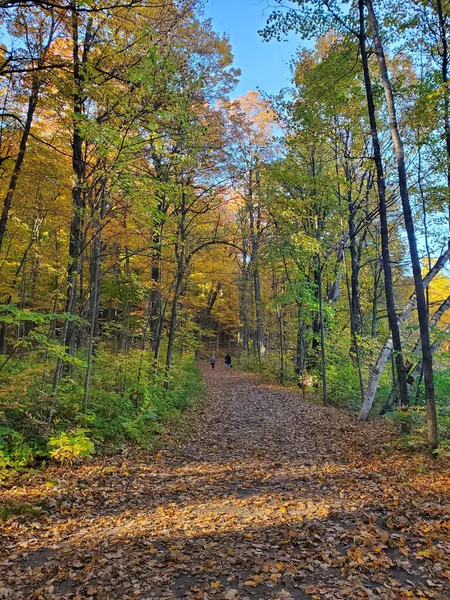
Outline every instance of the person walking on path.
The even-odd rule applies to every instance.
[[[231,368],[231,364],[232,360],[230,355],[228,352],[225,356],[225,364],[227,368]]]
[[[215,367],[216,359],[215,354],[212,354],[210,358],[210,363],[213,370]]]

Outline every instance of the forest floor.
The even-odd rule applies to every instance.
[[[210,397],[207,404],[189,411],[184,441],[171,443],[152,457],[142,455],[97,459],[80,466],[52,468],[21,476],[2,489],[2,500],[45,506],[40,514],[11,517],[2,527],[0,570],[0,598],[20,599],[80,598],[107,599],[313,599],[450,599],[450,480],[442,462],[389,447],[395,436],[390,425],[378,420],[361,425],[347,412],[302,401],[298,392],[263,382],[255,376],[217,365],[214,371],[202,361]]]

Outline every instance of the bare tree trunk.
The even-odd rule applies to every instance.
[[[345,279],[350,316],[351,343],[355,356],[358,373],[361,396],[361,402],[364,398],[364,390],[361,366],[360,350],[357,336],[359,332],[361,321],[360,295],[359,288],[360,250],[357,252],[355,219],[356,215],[356,205],[352,198],[351,176],[347,164],[344,168],[346,181],[349,186],[347,195],[348,215],[347,220],[349,232],[351,264],[351,289],[350,287],[345,250],[345,236],[343,214],[342,208],[340,184],[338,182],[338,190],[340,213],[342,244],[342,260]],[[336,168],[336,173],[339,177],[339,170],[337,158],[337,147],[335,154]],[[356,310],[359,317],[355,317],[354,310]],[[346,155],[350,155],[348,149],[346,149]],[[368,184],[370,186],[370,178]]]
[[[87,411],[88,401],[90,380],[92,365],[95,334],[96,317],[98,309],[98,284],[100,277],[100,265],[101,257],[98,248],[101,243],[101,231],[96,235],[98,235],[100,239],[95,243],[93,244],[94,258],[94,277],[91,283],[91,291],[90,324],[88,347],[87,370],[86,370],[84,387],[83,408],[83,412],[85,415]]]
[[[444,105],[444,129],[447,158],[447,187],[450,191],[450,96],[448,71],[449,63],[449,53],[447,37],[447,25],[442,4],[442,0],[436,0],[436,4],[433,2],[430,3],[433,8],[436,8],[438,16],[440,33],[441,49],[439,54],[442,60],[441,65],[441,70],[443,87]],[[448,206],[449,230],[450,228],[450,200]],[[450,245],[450,237],[449,242]]]
[[[392,343],[395,353],[395,359],[402,403],[406,405],[408,401],[406,379],[404,368],[400,331],[396,315],[389,248],[389,237],[387,217],[386,190],[381,150],[379,142],[375,112],[375,108],[366,45],[366,38],[364,8],[364,0],[359,0],[359,21],[360,27],[359,42],[363,67],[365,88],[370,123],[372,143],[376,168],[379,205],[381,240],[386,302]],[[379,376],[374,390],[370,385],[371,379],[367,388],[361,411],[360,419],[368,404],[372,405],[375,391],[378,384]],[[373,369],[375,374],[378,365],[374,365]]]
[[[94,219],[93,227],[96,232],[92,241],[93,263],[93,274],[90,287],[91,288],[90,295],[90,324],[88,346],[87,368],[86,370],[84,388],[83,411],[86,415],[88,403],[90,380],[91,374],[98,317],[99,305],[99,292],[102,245],[102,229],[98,221]],[[100,208],[100,221],[103,221],[105,214],[105,208],[106,204],[105,191],[106,182],[103,182],[101,191]]]
[[[360,333],[361,327],[361,316],[360,293],[359,274],[360,268],[359,259],[356,241],[355,224],[355,207],[352,202],[349,207],[349,216],[348,220],[349,230],[349,237],[350,241],[349,245],[351,264],[351,274],[350,278],[351,286],[351,304],[352,308],[351,313],[352,329],[353,337],[356,337]]]
[[[379,32],[378,24],[371,0],[365,0],[376,53],[386,100],[389,117],[389,124],[397,161],[399,186],[405,224],[409,245],[415,287],[417,299],[417,309],[422,350],[423,368],[427,407],[428,445],[431,451],[438,446],[438,437],[433,372],[432,357],[428,324],[428,316],[421,271],[421,267],[408,191],[406,167],[402,140],[399,131],[396,115],[395,104],[383,48]],[[403,404],[403,382],[399,381],[402,404]]]
[[[311,328],[312,334],[311,347],[309,352],[307,353],[306,360],[307,372],[316,368],[319,363],[318,356],[319,352],[320,322],[320,316],[317,311],[313,313]],[[315,299],[319,301],[318,293],[319,287],[319,275],[316,266],[313,266],[312,278],[313,278]]]
[[[345,177],[348,187],[347,198],[348,212],[347,216],[349,245],[351,263],[350,280],[351,284],[350,305],[350,318],[352,337],[354,340],[360,332],[361,326],[360,287],[359,284],[360,260],[357,242],[356,224],[357,204],[353,198],[352,189],[352,182],[350,170],[346,163],[344,169]],[[349,156],[350,152],[347,148],[346,152]]]
[[[141,377],[143,360],[147,347],[147,333],[149,328],[150,320],[150,310],[152,293],[150,290],[147,296],[146,304],[144,310],[142,330],[141,329],[142,340],[138,371],[137,378],[137,385],[139,385]]]
[[[277,309],[278,330],[279,338],[279,348],[280,368],[280,372],[279,381],[282,385],[284,383],[285,375],[285,367],[284,344],[284,338],[283,315],[283,311],[281,305]]]
[[[343,239],[342,245],[338,248],[334,270],[334,279],[330,287],[327,298],[330,303],[334,306],[339,298],[340,294],[340,289],[342,274],[341,264],[343,264],[345,255],[345,243]]]
[[[176,276],[176,281],[172,303],[172,308],[170,321],[169,325],[168,342],[165,367],[165,378],[164,387],[168,390],[170,373],[172,363],[175,337],[177,322],[178,307],[184,278],[184,247],[181,251],[181,258],[178,264],[178,268]]]
[[[238,337],[239,345],[243,348],[245,352],[249,351],[250,332],[249,331],[249,308],[248,273],[248,255],[246,251],[247,249],[247,241],[244,237],[242,245],[244,251],[242,257],[242,274],[239,289],[240,292],[239,297],[239,332]]]
[[[206,306],[200,311],[198,318],[198,322],[200,327],[204,329],[207,325],[209,317],[211,316],[212,310],[215,304],[219,294],[222,288],[222,283],[218,282],[209,292]],[[212,282],[213,284],[216,282]]]
[[[301,301],[297,301],[297,335],[296,346],[295,367],[295,371],[298,378],[298,383],[302,389],[303,397],[305,394],[305,364],[307,344],[305,338],[305,326],[303,318],[303,313]]]
[[[381,276],[382,270],[381,266],[378,270],[378,261],[374,265],[373,282],[373,296],[372,307],[371,330],[371,336],[373,339],[377,337],[377,326],[378,296],[378,290],[379,280]]]
[[[152,344],[152,349],[155,355],[156,351],[160,344],[160,337],[162,333],[162,310],[161,287],[162,274],[161,269],[162,236],[163,228],[163,224],[159,222],[155,224],[155,229],[153,233],[152,246],[151,287],[150,329]],[[160,202],[158,206],[158,211],[162,210],[163,206]]]
[[[73,77],[73,92],[72,96],[73,108],[72,161],[72,169],[74,180],[72,191],[72,213],[70,229],[68,274],[67,275],[68,285],[66,299],[66,312],[72,315],[76,315],[77,291],[77,282],[83,243],[83,238],[86,201],[83,187],[84,183],[85,167],[83,156],[83,149],[84,139],[81,129],[80,121],[82,117],[85,98],[84,90],[84,67],[88,58],[91,42],[92,18],[89,16],[83,43],[80,44],[79,33],[79,13],[73,7],[71,16],[72,32]],[[62,371],[62,358],[58,357],[54,375],[52,396],[49,420],[51,422],[55,405],[59,383]],[[66,319],[62,334],[62,344],[66,346],[70,345],[75,328],[74,322]],[[83,47],[82,54],[80,58],[80,45]]]
[[[164,387],[167,391],[170,381],[170,372],[172,363],[177,321],[179,302],[183,287],[184,278],[190,257],[186,257],[186,215],[188,211],[186,201],[186,194],[184,186],[184,174],[182,171],[181,176],[181,184],[182,186],[180,206],[178,208],[178,212],[180,219],[178,226],[178,238],[174,248],[177,265],[177,272],[175,278],[175,284],[171,315],[169,326],[167,354],[166,352],[165,375]]]
[[[258,182],[254,183],[253,178],[254,171],[251,169],[249,179],[249,201],[248,210],[250,230],[251,256],[251,270],[253,278],[255,309],[256,318],[255,341],[257,351],[259,366],[261,369],[261,359],[265,352],[265,341],[260,278],[258,261],[259,247],[261,228],[261,210],[259,204],[255,206],[254,195]]]
[[[82,131],[80,122],[82,118],[84,110],[85,94],[83,90],[84,86],[84,69],[90,49],[92,20],[89,18],[83,42],[79,40],[79,14],[73,9],[72,16],[73,58],[73,107],[72,168],[74,180],[72,191],[72,215],[70,229],[68,276],[69,288],[75,288],[75,293],[68,292],[66,307],[67,313],[76,314],[76,291],[82,252],[84,223],[86,207],[86,200],[84,188],[85,170],[85,162],[83,156],[84,137]],[[70,325],[67,334],[66,344],[70,343],[73,332],[73,325]],[[81,44],[83,49],[80,58],[80,48]]]
[[[278,279],[274,269],[272,269],[272,283],[273,301],[275,308],[277,322],[278,336],[279,364],[280,364],[279,381],[282,385],[284,381],[285,375],[285,364],[284,343],[283,308],[278,299]],[[268,348],[270,353],[270,342]]]
[[[265,343],[262,308],[261,289],[259,273],[259,268],[253,263],[254,296],[255,300],[256,322],[256,329],[255,333],[256,337],[256,342],[259,362],[261,363],[261,359],[264,355],[266,350]]]
[[[357,336],[357,330],[352,327],[351,328],[352,344],[354,349],[358,374],[361,397],[361,401],[364,402],[364,388],[361,364],[361,356],[359,344]],[[347,267],[345,257],[343,263],[344,267],[345,277],[347,291],[348,301],[350,313],[350,322],[355,323],[353,315],[354,305],[352,301],[349,280]]]
[[[325,337],[325,331],[324,318],[323,305],[322,282],[322,268],[320,254],[317,255],[318,265],[318,289],[319,311],[320,341],[321,339],[321,356],[322,378],[322,383],[323,403],[326,407],[328,404],[327,379],[327,365],[326,360]]]

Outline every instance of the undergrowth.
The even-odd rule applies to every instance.
[[[117,355],[102,347],[95,357],[86,412],[83,411],[83,369],[72,368],[62,379],[56,398],[52,397],[52,383],[41,355],[37,354],[10,360],[0,377],[0,469],[5,473],[51,460],[63,463],[71,463],[99,452],[106,453],[119,453],[125,444],[132,443],[149,449],[172,422],[180,419],[183,412],[195,398],[202,394],[204,380],[192,356],[178,357],[173,363],[168,390],[164,388],[165,373],[156,371],[152,364],[150,368],[139,350]]]

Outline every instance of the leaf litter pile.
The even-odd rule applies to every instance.
[[[209,391],[208,406],[190,412],[190,435],[152,456],[125,456],[96,460],[79,467],[53,468],[13,480],[2,492],[1,501],[43,506],[42,510],[10,517],[2,526],[0,570],[0,598],[31,599],[69,598],[166,600],[323,599],[450,599],[450,478],[442,462],[390,448],[394,433],[385,422],[356,423],[354,417],[343,411],[303,402],[297,392],[265,383],[251,375],[225,369],[221,364],[212,372],[205,364],[205,376]]]

